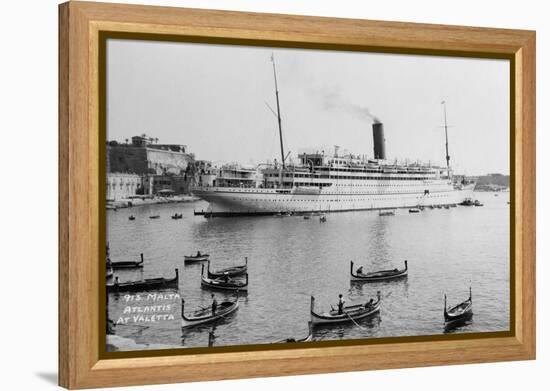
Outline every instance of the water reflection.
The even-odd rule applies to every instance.
[[[347,338],[352,330],[355,332],[359,332],[362,338],[368,338],[374,335],[379,327],[381,322],[381,318],[380,313],[376,313],[371,316],[363,319],[360,319],[355,322],[351,322],[335,324],[326,324],[316,325],[313,330],[313,336],[316,341],[326,340],[343,339]]]
[[[473,314],[471,314],[466,317],[462,319],[451,322],[445,324],[444,329],[444,333],[446,334],[451,333],[455,333],[463,331],[468,329],[468,328],[473,322]]]

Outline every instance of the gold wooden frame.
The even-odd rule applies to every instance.
[[[529,359],[535,359],[535,32],[528,31],[265,14],[81,2],[69,2],[59,6],[59,384],[68,388],[83,388],[301,374]],[[274,46],[323,48],[382,52],[504,58],[511,62],[511,223],[511,305],[512,331],[488,337],[483,334],[449,339],[389,339],[383,343],[361,344],[352,343],[282,349],[236,349],[232,351],[169,355],[157,354],[146,357],[103,358],[100,350],[101,326],[101,267],[103,222],[101,216],[104,164],[104,138],[101,134],[100,68],[98,60],[101,54],[100,35],[106,31],[119,34],[153,35],[164,40],[192,40],[196,42],[224,42]]]

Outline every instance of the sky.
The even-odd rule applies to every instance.
[[[296,159],[298,153],[318,150],[333,153],[335,144],[343,151],[373,158],[372,123],[375,117],[384,124],[387,159],[445,165],[445,145],[444,118],[442,100],[446,103],[451,164],[457,174],[476,175],[491,173],[509,174],[509,61],[503,60],[292,49],[269,48],[109,39],[107,46],[107,139],[121,141],[144,133],[166,144],[185,144],[196,157],[217,163],[228,162],[255,164],[281,159],[277,118],[270,109],[276,110],[272,55],[276,62],[285,153]]]

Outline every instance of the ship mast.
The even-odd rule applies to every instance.
[[[448,127],[447,123],[446,106],[446,102],[442,100],[441,104],[442,103],[444,111],[444,119],[445,137],[445,141],[446,141],[445,145],[446,149],[446,162],[448,171],[448,175],[450,175],[450,159],[448,145]]]
[[[282,130],[280,110],[279,99],[279,93],[278,89],[275,62],[273,53],[272,52],[271,59],[273,65],[273,69],[275,86],[275,90],[277,109],[277,115],[279,131],[280,141],[280,145],[282,164],[282,168],[285,169],[285,159],[283,143]]]

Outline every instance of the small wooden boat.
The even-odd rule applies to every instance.
[[[243,265],[229,267],[215,271],[210,271],[210,260],[208,260],[207,265],[207,274],[208,278],[213,279],[220,278],[226,276],[231,277],[235,277],[243,275],[247,272],[247,264],[249,258],[245,257],[245,264]]]
[[[274,343],[290,343],[305,342],[309,342],[313,341],[313,325],[311,321],[308,321],[308,335],[302,338],[298,338],[291,337],[283,339],[273,342]]]
[[[122,261],[112,262],[109,257],[107,260],[107,267],[110,267],[115,270],[122,269],[143,268],[144,260],[143,253],[141,253],[140,256],[140,261]]]
[[[472,307],[472,299],[471,286],[470,289],[470,294],[468,299],[457,305],[447,310],[447,297],[445,293],[444,298],[444,315],[445,323],[448,324],[452,322],[456,322],[466,320],[470,318],[473,314]]]
[[[474,202],[474,206],[478,207],[482,207],[485,205],[478,200],[475,200]]]
[[[160,215],[153,215],[148,217],[151,219],[156,219],[160,218]]]
[[[319,219],[320,222],[325,222],[327,221],[326,214],[325,216],[324,214],[320,216]]]
[[[404,262],[404,269],[398,269],[384,270],[366,273],[362,273],[362,267],[359,268],[355,274],[354,271],[354,263],[352,260],[350,263],[350,272],[352,281],[375,282],[388,280],[400,278],[407,276],[408,270],[408,263],[406,259]]]
[[[458,205],[465,206],[472,206],[474,205],[474,201],[472,199],[468,198],[464,200]]]
[[[136,281],[120,282],[118,276],[115,279],[114,284],[107,284],[107,292],[110,293],[126,292],[141,291],[145,291],[157,289],[164,289],[173,288],[177,289],[179,282],[179,273],[177,267],[175,270],[175,277],[171,279],[161,277],[157,278],[145,279]]]
[[[190,328],[198,325],[215,322],[224,318],[237,310],[239,305],[238,300],[239,297],[238,292],[234,301],[225,301],[220,303],[215,313],[213,313],[211,307],[201,308],[195,311],[190,314],[186,315],[184,311],[184,306],[185,302],[182,298],[181,305],[182,328]]]
[[[106,279],[109,279],[113,277],[114,273],[113,268],[108,265],[107,264],[106,275]]]
[[[175,214],[171,216],[171,218],[176,220],[177,219],[181,219],[183,216],[183,214],[181,214],[175,213]]]
[[[198,251],[196,255],[188,255],[190,256],[185,255],[184,258],[185,263],[198,262],[205,261],[209,259],[209,254],[202,254],[199,252]]]
[[[420,211],[420,209],[416,208],[411,208],[410,210],[409,208],[409,213],[419,213]]]
[[[234,291],[238,290],[241,292],[247,292],[248,280],[248,274],[246,273],[244,274],[245,280],[243,281],[239,279],[232,278],[226,275],[222,277],[216,278],[209,278],[206,276],[204,276],[204,264],[202,264],[201,271],[201,287],[219,290],[227,290]]]
[[[309,220],[310,219],[310,215],[306,214],[303,216],[304,220]]]
[[[135,216],[131,215],[130,217],[129,215],[129,220],[131,221],[135,220]]]
[[[356,322],[356,321],[378,313],[380,309],[380,303],[381,299],[380,294],[380,290],[377,293],[377,299],[375,302],[372,298],[370,301],[363,304],[357,304],[344,307],[343,311],[340,315],[338,309],[332,309],[328,312],[320,313],[315,312],[315,298],[311,295],[310,313],[312,325],[317,325],[348,322]]]
[[[393,210],[380,210],[379,212],[379,216],[391,216],[395,215],[395,211]]]

